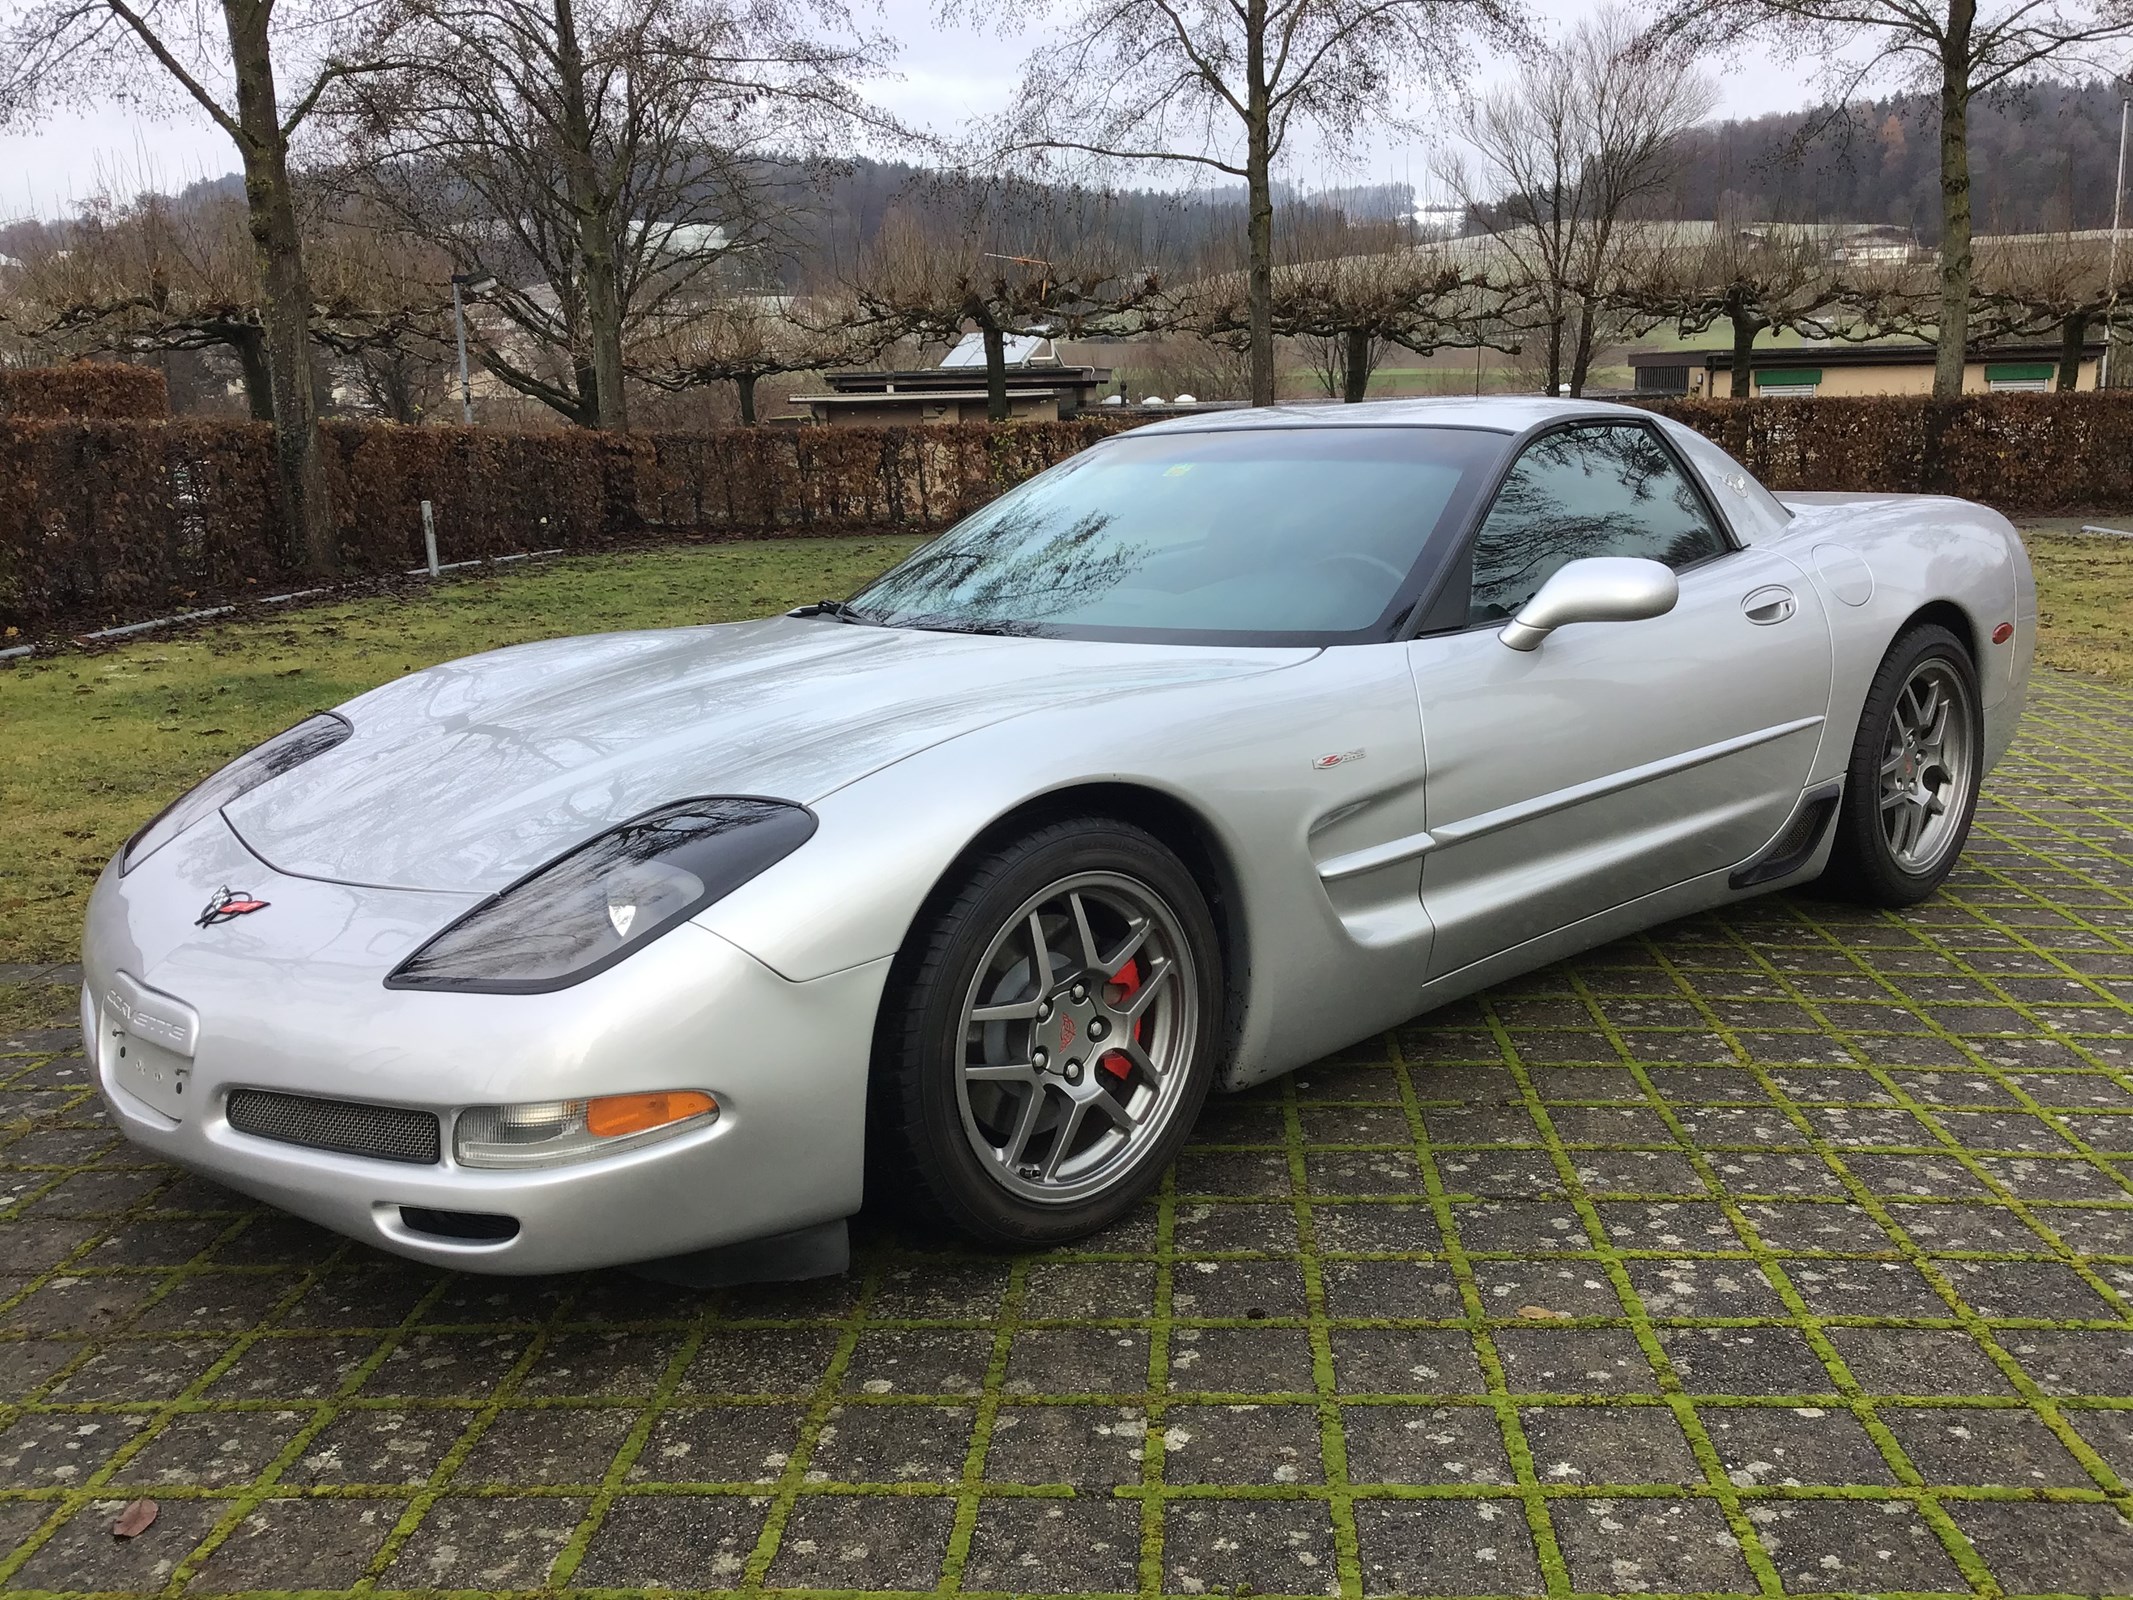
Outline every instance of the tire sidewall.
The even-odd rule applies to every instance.
[[[1146,1194],[1185,1141],[1211,1087],[1223,1042],[1223,973],[1218,934],[1202,893],[1184,864],[1158,840],[1127,823],[1081,818],[1040,829],[983,864],[975,895],[944,914],[955,918],[919,991],[909,998],[908,1050],[918,1058],[900,1064],[914,1079],[919,1115],[914,1134],[928,1145],[926,1162],[941,1206],[964,1231],[1005,1244],[1039,1244],[1079,1237],[1117,1220]],[[979,961],[1005,922],[1030,896],[1051,883],[1086,872],[1112,872],[1137,880],[1166,902],[1192,950],[1199,1015],[1184,1086],[1168,1126],[1105,1191],[1073,1203],[1047,1204],[1012,1195],[989,1176],[965,1133],[957,1081],[963,1005]]]
[[[1944,627],[1928,623],[1901,636],[1878,669],[1864,706],[1847,772],[1843,833],[1837,851],[1841,882],[1872,903],[1899,907],[1924,901],[1940,887],[1960,859],[1976,814],[1983,772],[1983,710],[1976,667],[1962,641]],[[1881,759],[1896,699],[1917,669],[1929,659],[1945,662],[1962,681],[1966,694],[1971,758],[1957,826],[1935,867],[1920,874],[1898,863],[1880,824]]]

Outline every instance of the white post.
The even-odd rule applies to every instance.
[[[428,571],[433,579],[440,575],[439,555],[434,522],[432,502],[425,498],[420,504]]]
[[[2108,307],[2106,312],[2105,347],[2100,366],[2098,388],[2110,388],[2112,355],[2116,337],[2118,286],[2117,276],[2123,200],[2126,179],[2129,121],[2133,116],[2133,97],[2122,99],[2121,118],[2121,136],[2113,210],[2112,233],[2109,257]]]

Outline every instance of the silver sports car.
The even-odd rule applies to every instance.
[[[855,595],[761,621],[532,643],[406,676],[298,724],[213,776],[146,825],[102,875],[87,918],[83,1020],[113,1118],[141,1146],[283,1208],[409,1257],[486,1272],[541,1272],[682,1257],[761,1276],[835,1265],[844,1223],[870,1192],[1003,1247],[1069,1240],[1115,1220],[1154,1185],[1211,1090],[1247,1087],[1476,988],[1659,921],[1807,880],[1880,906],[1919,901],[1948,874],[2024,702],[2037,610],[2029,562],[2005,518],[1948,498],[1771,494],[1699,434],[1621,406],[1506,399],[1371,404],[1191,417],[1119,435],[1000,497]]]

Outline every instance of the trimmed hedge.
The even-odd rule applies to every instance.
[[[1638,402],[1703,432],[1726,449],[1771,489],[1947,494],[1988,504],[2010,515],[2043,515],[2133,508],[2133,390],[2100,392],[1975,395],[1945,402],[1910,397]]]
[[[1117,430],[1116,422],[1096,421],[876,429],[737,429],[706,435],[605,434],[584,430],[528,432],[336,422],[321,428],[343,572],[364,577],[402,573],[424,561],[419,502],[432,501],[442,559],[455,562],[538,548],[590,552],[650,536],[824,535],[941,528],[1018,482]],[[35,633],[184,608],[197,602],[298,586],[305,577],[280,525],[267,424],[223,421],[120,422],[0,420],[0,632]]]
[[[551,547],[586,553],[651,536],[711,537],[821,535],[941,528],[1009,487],[1119,429],[1124,421],[1095,416],[1070,422],[880,428],[752,428],[697,435],[530,432],[333,422],[322,429],[344,570],[355,575],[393,575],[423,561],[419,501],[433,501],[442,557],[448,562]],[[27,420],[0,418],[0,631],[38,632],[160,613],[212,599],[298,586],[304,576],[279,525],[267,426],[227,421]],[[1975,396],[1945,404],[1921,399],[1660,401],[1650,407],[1711,435],[1773,488],[1952,493],[2025,514],[2133,508],[2133,394]]]
[[[170,414],[167,388],[163,374],[158,369],[110,362],[82,362],[59,367],[0,369],[0,418],[24,419],[68,417],[109,420],[145,420],[165,418]]]

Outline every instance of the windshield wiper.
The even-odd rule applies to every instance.
[[[796,617],[827,616],[839,621],[863,625],[879,625],[877,619],[841,600],[825,599],[795,609],[787,614]]]
[[[1044,637],[1042,625],[1028,622],[965,621],[953,619],[931,619],[913,622],[909,625],[925,631],[938,631],[994,637]]]

